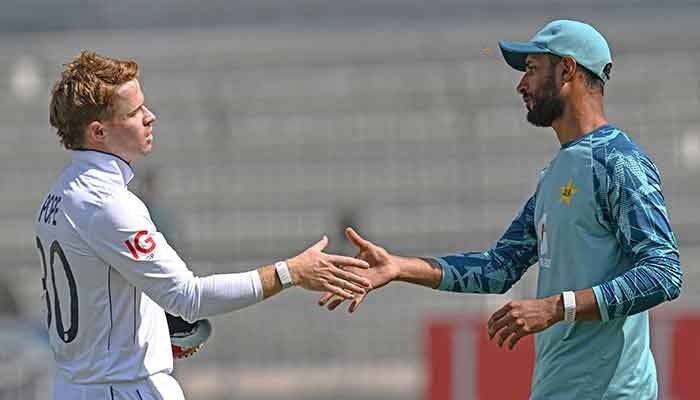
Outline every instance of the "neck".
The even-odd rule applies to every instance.
[[[90,150],[112,155],[120,159],[130,166],[132,165],[132,160],[130,160],[117,153],[105,149],[100,146],[92,146],[86,145],[76,150]]]
[[[127,164],[131,165],[133,161],[133,157],[129,157],[121,152],[115,151],[113,149],[109,149],[105,146],[100,144],[90,143],[86,143],[82,148],[84,150],[92,150],[113,155],[121,159],[127,163]]]
[[[566,105],[563,115],[552,123],[552,127],[555,131],[561,145],[577,139],[608,123],[603,110],[602,96],[596,97],[581,98],[577,101],[571,101]]]

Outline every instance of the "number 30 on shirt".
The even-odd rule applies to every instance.
[[[42,286],[46,303],[47,317],[47,326],[49,330],[55,318],[55,327],[58,337],[66,343],[70,343],[76,338],[79,325],[78,296],[75,278],[63,250],[57,240],[53,241],[49,248],[49,263],[46,262],[46,253],[43,245],[39,237],[36,237],[36,242],[40,255],[43,269]],[[61,302],[56,284],[56,278],[55,263],[57,259],[59,260],[68,285],[69,293],[70,326],[65,330],[63,318]],[[51,297],[48,292],[47,283],[48,269],[51,273],[51,279],[53,291],[53,309],[52,311]]]

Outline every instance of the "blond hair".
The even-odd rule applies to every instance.
[[[52,91],[49,122],[56,129],[62,145],[67,149],[77,149],[84,145],[86,127],[92,122],[111,117],[113,103],[116,91],[119,86],[138,77],[139,67],[135,61],[107,58],[90,51],[84,51],[71,62],[65,65],[61,79],[55,82]]]

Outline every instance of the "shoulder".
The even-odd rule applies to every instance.
[[[144,221],[150,222],[150,217],[147,209],[145,205],[140,199],[125,188],[112,192],[111,197],[105,198],[97,212],[94,215],[91,225],[94,229],[97,225],[120,229],[128,229],[134,225],[143,226]]]
[[[62,191],[77,204],[89,204],[100,207],[124,189],[123,184],[117,184],[110,174],[88,165],[76,164],[75,163],[68,167],[62,176],[58,179],[57,186],[60,186]]]
[[[598,132],[594,133],[591,139],[592,149],[593,166],[598,176],[604,174],[610,177],[624,175],[638,176],[651,174],[658,175],[658,172],[654,162],[648,154],[631,138],[622,129],[609,125]]]

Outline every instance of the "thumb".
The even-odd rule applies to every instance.
[[[327,246],[329,241],[326,235],[323,235],[323,236],[320,241],[315,244],[311,248],[320,252],[322,252]]]
[[[355,230],[348,226],[345,231],[347,238],[356,246],[361,250],[367,249],[371,246],[371,242],[368,241],[361,237]]]

